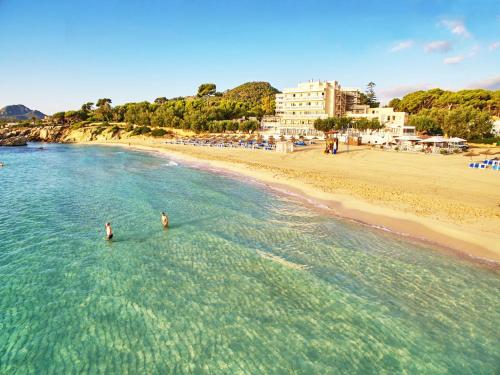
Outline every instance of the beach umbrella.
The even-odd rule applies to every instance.
[[[493,151],[492,152],[489,148],[488,150],[480,152],[479,153],[479,154],[486,155],[494,155],[498,153]]]
[[[480,154],[473,151],[470,151],[462,155],[465,157],[470,157],[472,162],[472,157],[479,156],[480,156]]]

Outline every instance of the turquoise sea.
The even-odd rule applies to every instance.
[[[277,195],[257,184],[175,162],[163,156],[114,148],[60,145],[31,145],[26,148],[0,148],[0,160],[7,164],[0,172],[0,374],[402,374],[500,374],[500,271],[370,227],[321,214],[288,197]],[[111,243],[104,240],[104,223],[110,220],[116,235]],[[171,229],[163,230],[159,220],[162,209],[170,215]],[[284,258],[290,263],[285,264],[260,256],[259,251]],[[309,266],[302,270],[289,267],[291,263]]]

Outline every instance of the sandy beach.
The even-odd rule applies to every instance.
[[[293,194],[312,203],[318,203],[336,215],[372,225],[379,226],[410,237],[434,243],[463,255],[500,263],[500,177],[497,172],[489,170],[473,170],[466,167],[470,159],[460,155],[445,156],[388,152],[373,150],[368,147],[352,147],[348,153],[343,146],[337,156],[322,154],[322,141],[316,145],[301,149],[291,154],[283,154],[269,151],[232,148],[216,148],[166,144],[160,140],[144,138],[88,142],[92,144],[117,145],[146,150],[156,150],[190,162],[203,162],[213,167],[244,175],[262,182],[279,191]]]

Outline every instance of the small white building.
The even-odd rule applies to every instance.
[[[498,119],[493,122],[492,133],[492,134],[497,136],[500,135],[500,119]]]

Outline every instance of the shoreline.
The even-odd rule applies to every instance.
[[[209,169],[216,173],[230,174],[236,177],[250,178],[270,189],[275,193],[291,197],[312,208],[337,217],[353,221],[374,228],[387,231],[405,238],[437,247],[461,257],[496,268],[500,266],[500,250],[495,246],[500,238],[489,238],[483,233],[477,233],[470,228],[423,217],[364,201],[355,197],[344,194],[326,192],[298,181],[284,178],[273,173],[272,169],[266,170],[262,168],[251,168],[243,163],[237,163],[225,160],[216,160],[195,156],[164,144],[132,139],[128,139],[120,142],[114,141],[105,142],[99,141],[76,143],[84,145],[114,146],[163,154],[203,169]],[[267,152],[258,150],[248,152]]]

